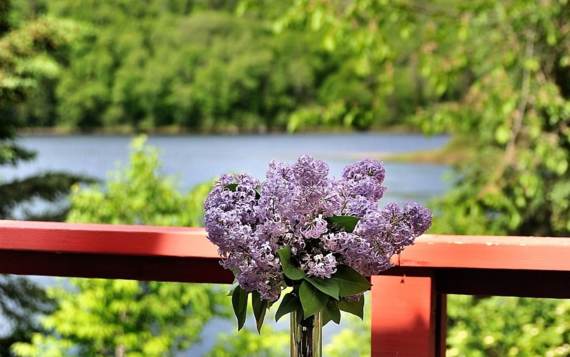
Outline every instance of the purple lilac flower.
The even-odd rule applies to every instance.
[[[292,167],[293,174],[297,183],[302,186],[323,186],[325,184],[329,170],[328,166],[324,161],[316,160],[309,156],[303,154]]]
[[[306,272],[308,276],[314,276],[320,278],[329,278],[336,272],[337,268],[337,261],[335,257],[332,253],[325,255],[320,253],[313,255],[305,254],[301,259],[301,266]]]
[[[431,213],[429,210],[415,202],[410,202],[405,205],[404,210],[404,214],[405,218],[409,223],[416,237],[422,234],[431,226],[432,218]]]
[[[343,178],[349,180],[359,180],[365,177],[371,177],[375,180],[380,184],[382,184],[384,180],[385,176],[385,169],[381,162],[369,159],[365,159],[347,166],[343,171]]]
[[[360,217],[365,215],[368,212],[378,207],[378,202],[368,199],[367,197],[358,195],[358,196],[349,197],[346,201],[342,214]]]
[[[366,276],[373,275],[390,268],[390,257],[375,250],[372,241],[353,233],[340,232],[330,234],[324,238],[326,248],[335,253],[341,258],[344,263]]]
[[[313,238],[317,239],[327,232],[327,221],[320,215],[312,221],[307,223],[301,228],[301,232],[304,238]]]
[[[369,200],[377,201],[382,198],[382,197],[386,188],[382,186],[385,176],[385,170],[381,162],[367,159],[348,165],[343,172],[343,177],[351,190],[353,195],[357,196],[359,195],[371,199]]]
[[[325,162],[303,155],[292,165],[275,162],[270,162],[265,181],[261,182],[248,175],[225,175],[220,178],[207,198],[205,205],[205,221],[208,237],[218,247],[223,266],[233,272],[240,285],[247,291],[257,291],[266,300],[273,301],[278,298],[285,283],[277,251],[284,246],[291,248],[293,259],[307,275],[326,279],[334,275],[340,265],[347,265],[364,275],[376,274],[390,267],[390,257],[400,252],[428,229],[431,223],[431,213],[417,203],[409,203],[402,208],[395,204],[389,204],[383,209],[379,209],[379,202],[385,191],[383,184],[386,172],[381,162],[370,160],[363,160],[346,167],[341,178],[337,180],[327,177],[329,169]],[[327,218],[339,215],[351,215],[359,220],[353,232],[347,232],[327,223]]]

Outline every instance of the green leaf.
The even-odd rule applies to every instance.
[[[232,296],[232,304],[238,323],[238,332],[242,328],[245,322],[246,316],[248,293],[239,286],[234,289]]]
[[[225,188],[233,192],[236,192],[237,190],[238,184],[236,183],[233,183],[226,185]],[[258,199],[261,197],[260,193],[256,188],[255,193],[255,198]]]
[[[364,300],[364,296],[362,296],[356,301],[350,301],[343,299],[342,299],[338,302],[338,306],[340,310],[350,313],[359,317],[363,319]]]
[[[286,314],[296,310],[300,304],[300,302],[297,296],[292,293],[287,293],[283,298],[280,305],[277,310],[276,314],[275,315],[275,320],[277,321],[283,316]]]
[[[262,299],[260,295],[256,290],[252,294],[252,306],[256,322],[258,333],[260,333],[264,320],[268,306],[268,302]]]
[[[304,271],[300,268],[293,265],[291,261],[291,251],[290,247],[283,247],[277,251],[280,259],[284,275],[288,278],[292,280],[299,280],[303,279],[305,275]]]
[[[305,277],[306,282],[307,281],[316,288],[322,292],[335,299],[339,301],[339,295],[340,289],[339,284],[337,280],[329,279],[324,279],[313,277]]]
[[[301,303],[303,310],[303,315],[305,319],[309,317],[322,310],[326,305],[328,300],[328,296],[322,293],[306,281],[303,281],[300,286],[299,291],[299,295]]]
[[[340,290],[339,295],[340,297],[344,297],[353,295],[361,293],[370,289],[371,286],[368,280],[359,273],[351,268],[345,265],[338,266],[337,272],[330,278],[337,282]]]
[[[340,323],[341,313],[340,315],[339,305],[338,307],[339,302],[332,300],[329,299],[328,303],[326,304],[325,308],[322,312],[322,322],[323,326],[327,324],[331,320],[338,324]]]
[[[224,187],[233,192],[235,192],[237,190],[238,184],[236,183],[232,183],[227,185]]]
[[[359,217],[349,216],[332,216],[326,218],[327,222],[333,226],[331,227],[341,230],[343,230],[349,233],[353,232],[359,220]]]

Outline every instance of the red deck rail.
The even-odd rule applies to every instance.
[[[381,275],[372,277],[372,352],[373,356],[426,357],[444,356],[445,349],[446,293],[489,295],[570,298],[570,238],[462,236],[444,236],[426,235],[418,239],[416,244],[405,251],[399,258],[398,266]],[[10,221],[0,221],[0,273],[57,276],[114,278],[190,282],[231,283],[233,276],[219,265],[216,249],[206,238],[202,228],[174,228],[166,227],[49,223]]]

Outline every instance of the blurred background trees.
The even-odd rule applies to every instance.
[[[57,74],[64,51],[71,40],[69,33],[73,26],[69,22],[40,19],[19,25],[9,0],[0,0],[0,166],[14,166],[33,159],[36,153],[17,144],[15,139],[16,131],[23,123],[12,115],[13,108],[28,100],[28,96],[45,81],[49,81]],[[13,178],[1,178],[0,183],[0,219],[11,219],[18,218],[32,220],[41,219],[45,220],[62,219],[67,212],[67,205],[61,201],[69,192],[70,188],[74,183],[91,181],[88,178],[61,172],[44,172],[33,176]],[[0,316],[9,326],[0,337],[0,355],[9,355],[10,346],[15,342],[28,340],[32,333],[40,329],[37,320],[37,315],[49,312],[53,309],[53,300],[47,296],[42,288],[27,278],[0,275]],[[30,203],[44,202],[45,210],[30,210]]]
[[[16,166],[20,163],[34,159],[36,153],[20,146],[15,142],[16,131],[27,123],[20,121],[13,115],[12,108],[25,102],[37,90],[42,86],[42,81],[57,75],[67,47],[74,37],[69,34],[75,27],[69,22],[43,18],[28,22],[20,26],[14,24],[14,14],[9,0],[0,0],[0,166]],[[26,210],[25,204],[33,200],[43,200],[54,202],[67,195],[72,184],[88,179],[80,176],[57,172],[48,172],[35,176],[0,181],[0,218],[6,219],[18,216],[28,219],[54,219],[65,217],[65,207],[45,212],[30,212]]]
[[[450,0],[336,1],[315,0],[265,1],[171,0],[132,0],[106,1],[42,0],[14,1],[0,0],[0,165],[13,165],[34,155],[16,144],[13,137],[18,129],[47,128],[54,131],[165,132],[238,132],[361,130],[387,129],[450,134],[452,144],[432,159],[454,162],[454,186],[445,196],[432,203],[435,214],[433,233],[570,236],[570,5],[567,0],[476,0],[464,2]],[[525,299],[451,297],[449,305],[450,326],[448,342],[450,355],[477,355],[500,356],[569,355],[567,350],[550,346],[569,346],[568,302]],[[199,225],[198,209],[207,185],[186,197],[155,176],[156,156],[144,159],[137,154],[146,152],[139,147],[133,155],[131,168],[104,187],[78,189],[72,197],[71,221]],[[79,177],[46,174],[38,177],[0,182],[0,215],[11,217],[18,205],[32,197],[51,199],[60,197]],[[341,355],[369,343],[348,344],[363,336],[344,331],[327,351]],[[211,353],[223,356],[244,346],[266,347],[252,335],[229,336],[223,345],[232,347],[223,354],[219,348]],[[78,296],[99,288],[96,282],[77,285]],[[162,202],[160,206],[145,207],[147,200]],[[139,285],[120,296],[140,293]],[[172,342],[161,345],[168,350],[179,348]],[[68,335],[66,340],[78,344],[76,335]]]
[[[434,229],[440,232],[474,234],[562,235],[570,231],[570,171],[568,167],[570,156],[570,89],[570,7],[566,1],[549,1],[542,3],[523,1],[472,1],[468,4],[452,1],[413,2],[407,1],[378,2],[365,0],[348,2],[304,0],[295,2],[285,17],[278,22],[278,28],[298,28],[319,34],[323,48],[335,54],[342,53],[354,62],[353,76],[360,74],[371,83],[376,83],[372,92],[375,98],[395,95],[404,70],[415,74],[406,81],[419,96],[417,103],[400,102],[399,98],[391,98],[408,108],[414,121],[427,133],[451,133],[454,139],[478,154],[457,166],[460,173],[454,191],[436,205],[438,217]]]
[[[455,166],[457,179],[451,192],[432,204],[436,218],[431,231],[439,233],[472,234],[567,236],[570,232],[570,82],[570,7],[567,1],[472,1],[468,3],[452,1],[334,1],[300,0],[277,23],[278,29],[296,28],[320,34],[322,47],[333,53],[346,53],[354,62],[354,72],[369,78],[380,98],[384,93],[393,98],[405,67],[412,75],[408,83],[418,95],[416,103],[403,103],[410,108],[412,120],[427,134],[445,132],[452,134],[454,149],[469,150],[468,160],[458,160]],[[453,355],[503,356],[568,355],[568,348],[548,348],[548,346],[569,346],[570,325],[556,317],[567,313],[568,302],[541,302],[530,299],[453,297],[449,299],[450,325],[448,342]],[[532,339],[509,326],[510,322],[541,337]],[[547,330],[545,320],[553,324],[555,330]]]
[[[22,356],[168,356],[187,349],[198,340],[205,325],[213,316],[229,316],[229,302],[226,298],[224,289],[203,284],[194,284],[95,279],[70,279],[67,286],[53,287],[48,290],[48,295],[57,301],[57,308],[41,321],[44,332],[34,334],[31,343],[18,343],[13,346],[13,351]],[[202,224],[202,205],[212,185],[208,183],[196,187],[193,191],[185,195],[178,192],[172,180],[160,174],[157,151],[149,147],[144,147],[144,137],[133,142],[129,166],[113,174],[105,186],[75,187],[71,196],[71,208],[67,221],[78,223],[143,224],[169,226],[198,226]]]
[[[36,2],[43,12],[52,16],[74,20],[77,25],[78,39],[72,48],[66,69],[55,82],[46,83],[29,102],[14,109],[15,115],[31,126],[54,126],[68,130],[104,128],[131,130],[146,130],[171,127],[199,131],[253,131],[285,127],[286,115],[304,103],[310,103],[315,96],[315,88],[321,79],[322,61],[303,33],[275,36],[265,20],[236,17],[232,12],[233,6],[204,2],[158,0],[146,1],[92,1],[82,2],[59,0]],[[28,111],[40,101],[50,108],[36,114]],[[30,9],[21,9],[25,15]]]
[[[346,50],[329,51],[320,45],[320,36],[301,29],[289,28],[285,31],[276,31],[276,21],[293,4],[288,2],[237,2],[156,0],[146,1],[88,1],[79,3],[72,0],[36,0],[13,10],[20,19],[32,19],[41,14],[74,21],[77,27],[72,32],[77,38],[71,49],[65,70],[54,80],[45,82],[25,104],[12,107],[12,115],[32,127],[55,127],[62,131],[83,130],[139,131],[144,130],[222,132],[254,132],[313,129],[328,127],[365,129],[395,125],[411,128],[406,119],[420,101],[418,92],[408,80],[414,80],[412,71],[403,66],[397,69],[397,100],[379,85],[387,80],[369,74],[372,70]]]

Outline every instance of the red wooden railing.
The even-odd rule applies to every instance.
[[[570,238],[443,236],[425,235],[399,257],[398,266],[379,276],[372,276],[372,352],[373,356],[426,357],[444,356],[445,349],[446,293],[489,295],[570,298]],[[181,228],[109,225],[86,225],[9,221],[0,221],[0,273],[78,277],[90,277],[189,282],[231,283],[232,275],[218,265],[219,258],[213,245],[205,239],[205,231],[200,228]]]

